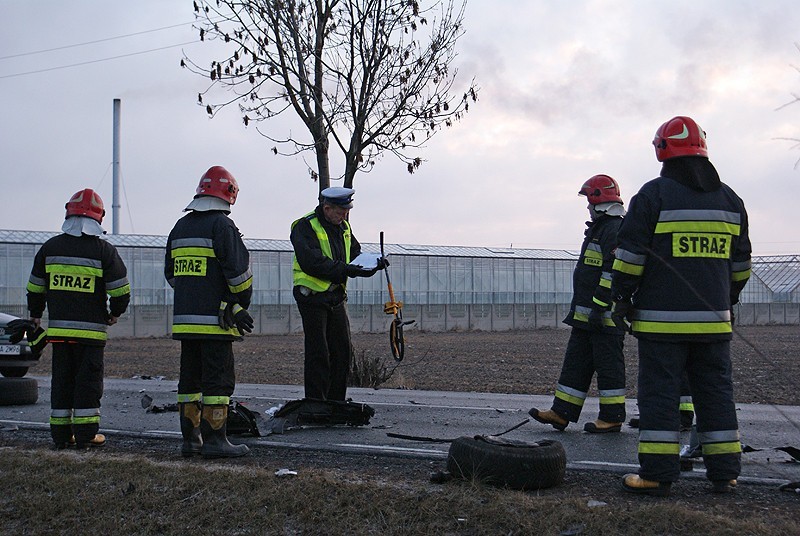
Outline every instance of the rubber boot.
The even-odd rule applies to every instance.
[[[183,457],[190,457],[194,455],[200,455],[203,441],[200,429],[201,413],[201,409],[200,402],[196,402],[179,403],[180,426],[183,439],[181,453]]]
[[[73,446],[75,442],[71,424],[65,425],[58,425],[50,424],[51,434],[54,444],[54,448],[57,450],[62,450],[68,447]]]
[[[734,491],[738,483],[736,479],[731,479],[729,480],[720,480],[712,481],[712,493],[730,493]]]
[[[226,430],[226,426],[228,415],[228,405],[204,405],[202,409],[202,419],[200,423],[200,428],[203,440],[201,451],[203,458],[221,458],[240,457],[248,454],[249,448],[245,445],[233,445],[228,440]]]
[[[81,443],[77,443],[75,437],[71,437],[68,446],[71,447],[75,447],[79,450],[86,450],[90,448],[99,447],[105,446],[106,442],[106,438],[104,434],[96,433],[95,436],[87,441]]]
[[[623,478],[622,484],[623,488],[626,492],[653,496],[664,497],[668,496],[670,491],[671,482],[661,482],[642,479],[638,474],[626,474]]]
[[[595,434],[610,433],[616,433],[621,431],[622,426],[622,422],[609,422],[599,419],[595,421],[586,423],[584,427],[584,431]]]
[[[548,424],[559,431],[564,431],[568,424],[568,421],[552,410],[541,411],[536,408],[532,408],[528,413],[535,420],[543,424]]]

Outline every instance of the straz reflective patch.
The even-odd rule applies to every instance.
[[[95,287],[95,277],[90,275],[67,274],[50,272],[50,290],[66,291],[94,293]]]
[[[175,276],[205,276],[207,267],[207,258],[203,257],[178,257],[174,259],[174,269],[173,271]]]
[[[673,257],[729,258],[730,254],[731,236],[726,234],[704,233],[673,233]]]
[[[603,261],[599,258],[588,257],[584,257],[584,264],[594,266],[602,266]]]

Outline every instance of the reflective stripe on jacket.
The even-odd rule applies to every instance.
[[[127,276],[127,268],[113,245],[97,236],[83,235],[78,237],[62,233],[46,241],[37,252],[27,286],[28,296],[28,308],[32,317],[41,318],[46,307],[48,311],[47,339],[53,341],[65,340],[103,347],[107,339],[108,315],[119,317],[127,310],[130,298],[130,287]]]
[[[293,275],[293,285],[298,286],[304,286],[315,292],[323,292],[329,289],[333,285],[331,281],[316,277],[305,273],[300,266],[296,255],[293,255],[293,263],[292,267]],[[304,219],[308,221],[319,243],[320,248],[324,256],[333,260],[333,254],[329,238],[316,212],[312,212],[293,222],[292,230],[298,222]],[[345,220],[343,223],[344,227],[343,234],[345,257],[344,262],[349,263],[351,259],[351,250],[352,234],[350,224]]]
[[[636,336],[669,340],[731,339],[730,309],[750,275],[750,246],[747,215],[742,200],[724,183],[716,191],[704,192],[690,188],[670,178],[660,177],[645,184],[631,202],[629,210],[618,233],[619,243],[613,268],[613,299],[633,297],[635,309],[631,328]]]
[[[621,217],[602,215],[596,221],[588,222],[580,255],[573,273],[573,295],[569,313],[563,322],[571,326],[590,330],[589,316],[593,308],[603,310],[604,332],[623,334],[622,330],[617,327],[611,319],[610,309],[611,301],[611,273],[617,239],[617,233],[622,221]]]
[[[230,340],[239,339],[239,334],[236,329],[224,330],[218,326],[218,315],[221,301],[235,301],[245,308],[249,307],[252,294],[252,272],[249,265],[249,254],[233,221],[223,211],[192,211],[178,221],[168,237],[165,260],[165,277],[174,290],[174,310],[172,328],[173,339],[200,339],[204,338]]]

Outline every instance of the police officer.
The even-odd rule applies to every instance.
[[[105,444],[105,436],[99,433],[101,399],[103,392],[103,360],[108,328],[126,311],[130,298],[130,287],[127,277],[127,270],[115,247],[100,237],[105,233],[101,225],[105,213],[102,198],[91,189],[84,189],[74,194],[66,204],[66,215],[61,234],[46,241],[37,252],[27,287],[27,300],[32,322],[39,328],[45,307],[50,311],[45,339],[53,344],[50,430],[55,447],[60,450],[74,443],[79,449]]]
[[[681,383],[685,371],[688,378],[707,475],[716,493],[732,491],[740,472],[741,448],[732,389],[730,345],[732,334],[730,311],[750,275],[751,244],[748,235],[748,220],[743,201],[722,181],[708,157],[705,132],[689,117],[677,116],[658,127],[654,141],[657,160],[664,163],[659,177],[646,183],[632,199],[627,215],[620,229],[612,282],[613,318],[623,324],[627,319],[639,345],[638,403],[640,412],[639,473],[624,476],[623,487],[628,492],[665,496],[679,476]]]
[[[249,264],[249,255],[237,227],[228,216],[240,190],[235,179],[223,166],[212,166],[201,178],[194,198],[184,211],[188,213],[177,222],[168,237],[165,262],[165,277],[174,290],[173,338],[181,341],[180,373],[177,394],[183,440],[182,454],[185,458],[199,453],[205,458],[240,457],[250,452],[246,445],[232,445],[227,438],[228,407],[235,385],[233,341],[252,331],[253,321],[248,312],[252,293],[252,274]]]
[[[375,267],[364,268],[349,263],[361,254],[361,246],[353,234],[347,217],[352,206],[353,188],[329,187],[321,192],[319,205],[314,210],[292,223],[290,237],[294,249],[293,270],[293,293],[303,322],[305,355],[304,362],[304,385],[306,398],[344,401],[346,397],[347,380],[352,358],[352,347],[349,320],[346,309],[346,284],[348,277],[370,277],[389,264],[381,257]]]
[[[599,419],[585,424],[584,430],[591,433],[619,432],[625,419],[625,368],[623,351],[624,333],[611,319],[611,271],[617,239],[617,232],[625,213],[618,183],[609,175],[595,175],[585,182],[578,193],[587,197],[590,217],[578,261],[573,274],[573,297],[569,313],[563,322],[570,325],[572,329],[551,409],[544,411],[533,408],[528,413],[539,422],[551,425],[558,430],[564,430],[569,422],[578,422],[593,376],[596,372],[600,401]]]

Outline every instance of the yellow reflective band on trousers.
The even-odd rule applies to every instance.
[[[711,455],[734,454],[742,452],[741,443],[737,440],[732,442],[712,443],[710,444],[706,443],[702,444],[702,449],[703,455]]]
[[[92,415],[94,416],[78,417],[73,417],[73,424],[95,424],[100,422],[100,415]]]
[[[581,407],[584,405],[585,399],[585,394],[581,398],[577,393],[573,394],[566,392],[564,386],[559,385],[557,388],[554,396],[559,399],[571,404]]]
[[[639,442],[638,451],[639,454],[673,455],[680,455],[680,443],[668,443],[646,442]]]
[[[72,425],[72,417],[61,417],[51,416],[49,419],[49,424],[54,425]]]
[[[303,272],[299,264],[295,255],[293,255],[293,262],[292,266],[294,286],[304,286],[316,292],[323,292],[329,289],[333,282],[312,276]],[[327,233],[318,218],[315,215],[308,220],[320,244],[320,248],[323,254],[328,258],[332,259],[333,255]],[[345,230],[343,234],[345,250],[345,262],[350,263],[351,233],[350,223],[344,220]],[[314,215],[313,211],[304,217],[305,218]],[[300,220],[296,220],[292,225],[293,228]]]
[[[599,404],[623,404],[625,401],[625,395],[621,396],[610,396],[606,397],[602,396],[599,397]]]
[[[202,393],[193,393],[185,394],[177,393],[177,403],[184,403],[197,402],[201,401],[202,397]]]
[[[209,406],[214,405],[220,405],[227,406],[230,401],[230,397],[226,396],[203,396],[202,401],[203,405]]]

